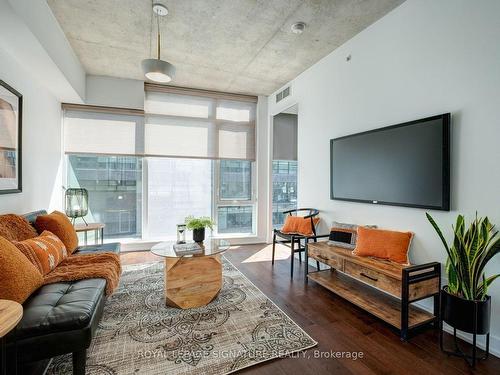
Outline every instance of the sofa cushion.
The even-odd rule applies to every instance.
[[[0,215],[0,236],[1,236],[10,241],[21,241],[32,238],[37,236],[38,234],[33,226],[22,216],[17,215],[13,214],[6,214],[4,215]]]
[[[22,304],[30,295],[34,291],[42,284],[43,280],[41,273],[36,268],[21,252],[14,244],[0,236],[0,299],[7,299],[15,301]]]
[[[39,233],[44,232],[42,231],[47,230],[59,237],[66,247],[66,248],[69,253],[73,253],[78,246],[78,237],[76,232],[68,217],[64,214],[57,211],[55,211],[48,215],[41,215],[37,217],[35,222],[35,226]]]
[[[87,279],[82,281],[66,282],[44,285],[34,292],[24,304],[24,315],[17,328],[17,335],[18,339],[29,337],[55,333],[63,331],[68,331],[80,329],[87,327],[90,323],[97,307],[100,303],[103,297],[106,284],[105,279]]]
[[[75,250],[74,254],[83,254],[94,253],[105,252],[120,253],[120,243],[107,243],[103,244],[89,245],[79,247]]]
[[[50,272],[68,256],[65,246],[60,239],[49,231],[44,231],[40,236],[22,241],[14,241],[14,245],[29,259],[31,263],[35,265],[40,273],[44,275]]]

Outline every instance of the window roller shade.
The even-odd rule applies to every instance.
[[[256,101],[246,96],[238,100],[238,95],[218,93],[201,92],[196,96],[196,90],[180,90],[178,94],[170,86],[166,91],[146,90],[145,115],[121,111],[99,110],[89,107],[84,109],[71,105],[66,105],[64,116],[64,148],[66,153],[80,153],[197,158],[255,160],[255,131]]]
[[[141,155],[144,149],[143,145],[144,117],[139,115],[131,115],[73,110],[64,110],[64,149],[66,153],[81,153],[102,154],[125,155]]]
[[[256,103],[249,101],[239,101],[215,97],[189,95],[185,94],[180,95],[168,92],[146,91],[145,110],[146,114],[145,125],[145,154],[157,156],[206,158],[211,159],[232,159],[255,160],[255,125]]]

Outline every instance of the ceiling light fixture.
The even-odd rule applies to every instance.
[[[297,22],[291,25],[291,31],[295,34],[302,34],[304,31],[306,27],[306,24],[303,22]]]
[[[160,23],[160,18],[166,16],[168,13],[168,9],[162,4],[154,3],[152,9],[154,14],[156,14],[157,22],[157,58],[147,59],[142,60],[142,69],[146,78],[149,80],[160,83],[167,83],[171,81],[176,71],[175,66],[168,62],[161,59],[161,53],[160,55],[161,46]]]

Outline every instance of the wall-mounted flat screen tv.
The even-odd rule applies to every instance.
[[[370,203],[442,210],[450,210],[450,113],[440,115],[333,139],[330,142],[331,168],[330,179],[331,199]]]

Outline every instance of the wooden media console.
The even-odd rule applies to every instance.
[[[441,264],[436,262],[407,266],[378,259],[353,255],[352,251],[330,245],[326,242],[309,242],[306,247],[305,256],[306,265],[310,257],[329,266],[329,269],[310,272],[306,266],[306,278],[314,281],[336,294],[395,327],[400,331],[401,339],[406,340],[412,330],[428,324],[438,324],[439,296],[441,277]],[[433,297],[434,312],[430,313],[412,304],[414,302]]]

